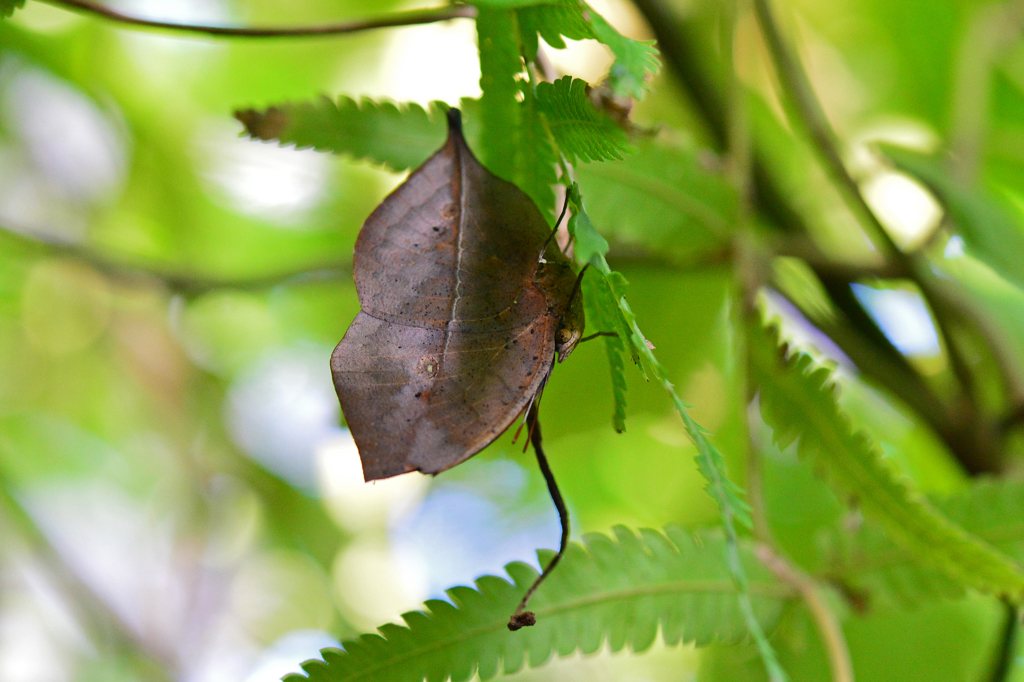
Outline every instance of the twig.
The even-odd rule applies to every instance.
[[[132,629],[79,575],[68,566],[63,556],[42,531],[14,493],[11,481],[0,471],[0,523],[5,522],[41,561],[50,577],[71,607],[78,623],[89,635],[91,640],[98,645],[106,641],[122,653],[142,658],[146,664],[160,668],[170,673],[174,672],[177,664],[168,652],[159,651],[154,645]]]
[[[848,201],[870,229],[869,236],[887,251],[887,257],[908,273],[930,304],[935,316],[937,329],[945,345],[951,368],[965,395],[966,406],[972,414],[972,422],[979,417],[979,411],[974,404],[974,380],[968,365],[951,333],[952,321],[948,305],[941,297],[933,284],[934,277],[920,258],[914,258],[900,250],[873,210],[868,204],[858,184],[848,170],[840,154],[834,133],[811,86],[809,79],[799,60],[786,43],[770,7],[770,0],[753,0],[756,14],[769,47],[779,80],[800,117],[814,145],[828,170]],[[989,463],[998,470],[999,463],[997,458]]]
[[[779,555],[766,544],[762,543],[757,546],[756,553],[761,562],[781,580],[795,589],[806,605],[813,619],[828,653],[833,682],[854,682],[854,675],[849,650],[840,623],[821,597],[818,586],[814,579]]]
[[[0,228],[0,245],[38,252],[42,255],[61,256],[82,261],[113,281],[131,286],[159,285],[186,296],[194,296],[218,289],[261,290],[282,284],[343,279],[350,276],[350,268],[326,264],[320,267],[313,267],[262,276],[233,278],[207,276],[161,267],[125,263],[111,258],[80,245],[39,240]]]
[[[468,5],[453,5],[444,7],[398,12],[369,19],[315,26],[281,27],[224,27],[150,20],[131,16],[89,0],[40,0],[49,4],[73,11],[90,14],[133,27],[156,29],[218,37],[257,38],[280,37],[307,37],[349,34],[372,29],[426,24],[458,18],[472,18],[476,16],[476,8]]]
[[[525,626],[535,625],[536,619],[534,612],[525,610],[530,599],[541,584],[559,563],[567,548],[570,533],[568,512],[543,450],[537,403],[533,402],[527,415],[530,432],[530,438],[542,473],[545,479],[549,493],[558,512],[561,526],[561,536],[559,550],[526,592],[508,624],[509,630],[515,631]]]

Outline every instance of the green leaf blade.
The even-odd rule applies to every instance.
[[[584,15],[592,29],[596,38],[611,49],[616,58],[609,73],[609,84],[613,92],[618,95],[638,99],[642,97],[647,88],[647,83],[660,69],[659,53],[653,41],[640,41],[627,38],[617,31],[602,17],[587,5]]]
[[[452,603],[434,600],[426,603],[427,610],[404,615],[405,625],[382,626],[380,635],[366,635],[344,644],[344,649],[324,649],[322,661],[308,661],[302,666],[307,676],[288,675],[288,682],[343,682],[368,679],[398,682],[421,680],[467,680],[476,672],[483,680],[542,664],[554,655],[565,656],[577,651],[594,652],[605,642],[614,651],[630,646],[639,651],[650,646],[660,626],[668,635],[666,639],[707,644],[713,641],[735,642],[744,639],[745,629],[728,569],[722,560],[724,537],[711,532],[695,537],[673,526],[663,533],[647,530],[640,535],[621,527],[615,529],[615,539],[599,534],[586,535],[583,545],[571,544],[558,571],[552,573],[530,603],[538,624],[511,634],[507,629],[508,618],[537,573],[527,564],[513,563],[505,567],[512,582],[488,575],[476,580],[475,588],[461,587],[447,591]],[[742,561],[749,574],[753,608],[762,622],[773,624],[791,594],[782,584],[756,561],[749,546],[742,546]],[[551,552],[540,552],[540,561],[550,560]]]
[[[552,135],[558,147],[571,162],[586,161],[617,160],[634,151],[624,131],[608,116],[594,107],[586,92],[587,85],[585,81],[566,76],[552,83],[540,83],[537,87],[538,108],[545,116]]]
[[[480,111],[482,129],[478,152],[482,163],[492,172],[504,179],[512,181],[515,175],[515,160],[520,143],[521,111],[517,98],[521,90],[516,77],[523,73],[524,66],[521,56],[517,18],[514,11],[480,7],[476,21],[481,74],[480,83],[481,90]]]
[[[359,102],[343,96],[336,101],[324,97],[317,101],[283,104],[260,111],[253,109],[235,111],[235,117],[245,125],[246,133],[254,139],[277,140],[280,144],[331,152],[371,161],[401,172],[419,166],[444,143],[446,132],[445,112],[448,106],[435,102],[426,109],[415,103],[398,105],[392,102],[363,99]]]
[[[1015,562],[941,513],[882,462],[880,450],[864,435],[853,431],[846,417],[837,406],[830,371],[814,366],[808,355],[780,350],[777,328],[765,327],[752,320],[748,327],[752,372],[760,388],[762,417],[776,431],[778,443],[783,447],[798,439],[798,451],[844,498],[855,500],[865,515],[879,523],[897,543],[924,563],[941,566],[948,576],[961,584],[1018,601],[1024,597],[1024,573]]]
[[[621,336],[624,330],[618,319],[618,310],[612,293],[601,273],[588,270],[582,290],[586,317],[592,328],[600,331],[613,333],[617,335],[602,337],[611,375],[613,398],[613,428],[619,433],[624,433],[627,402],[627,386],[623,356],[627,351]]]

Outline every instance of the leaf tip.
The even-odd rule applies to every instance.
[[[236,110],[232,115],[243,124],[246,133],[253,138],[265,140],[275,139],[280,137],[288,123],[289,117],[283,109],[276,107],[271,107],[262,112],[252,109]]]

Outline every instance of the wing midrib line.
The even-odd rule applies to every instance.
[[[453,135],[453,142],[455,146],[455,171],[453,175],[458,185],[454,193],[458,198],[458,231],[455,264],[455,274],[456,282],[450,307],[444,329],[444,339],[439,364],[443,367],[446,362],[451,335],[451,326],[455,319],[458,303],[462,296],[462,262],[464,251],[463,242],[465,233],[466,221],[465,208],[466,204],[463,156],[463,146]]]

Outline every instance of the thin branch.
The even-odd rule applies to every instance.
[[[794,107],[824,163],[848,202],[870,229],[870,236],[886,250],[888,258],[893,260],[897,266],[906,271],[929,303],[935,317],[937,330],[944,343],[952,370],[965,396],[960,409],[968,412],[972,424],[981,416],[974,402],[974,378],[969,366],[953,336],[951,328],[958,321],[934,284],[935,277],[922,259],[913,257],[899,249],[873,209],[869,206],[858,184],[848,170],[839,152],[836,137],[813,90],[806,72],[798,58],[786,43],[770,7],[770,0],[753,0],[756,14],[769,47],[779,80]],[[1001,466],[1000,456],[988,456],[984,471],[998,471]],[[987,448],[993,443],[980,441],[974,449]]]
[[[530,438],[542,473],[544,477],[551,497],[558,512],[561,526],[561,536],[559,550],[526,592],[508,624],[508,629],[514,631],[526,626],[535,625],[536,619],[534,612],[525,610],[530,599],[541,584],[559,563],[567,548],[570,532],[568,512],[565,504],[543,450],[537,402],[533,402],[527,415],[530,432]]]
[[[42,530],[15,494],[10,480],[0,471],[0,522],[12,529],[17,536],[40,561],[76,617],[76,621],[86,632],[94,644],[106,642],[113,646],[121,653],[141,658],[147,665],[157,667],[171,674],[177,667],[173,657],[167,652],[160,650],[133,629],[67,564],[65,559]]]
[[[468,5],[453,5],[444,7],[398,12],[369,19],[315,26],[279,27],[226,27],[177,23],[145,19],[131,16],[89,0],[40,0],[49,4],[69,10],[101,17],[130,27],[154,29],[216,37],[257,38],[282,37],[304,37],[342,35],[374,29],[426,24],[460,18],[472,18],[476,16],[476,8]]]
[[[129,286],[163,286],[176,293],[191,297],[213,290],[228,289],[257,291],[283,284],[294,284],[317,281],[333,281],[350,277],[351,268],[328,264],[268,275],[232,278],[191,273],[162,266],[152,266],[126,263],[109,257],[81,245],[40,240],[0,228],[0,245],[36,252],[40,255],[68,257],[86,263],[112,281]]]
[[[848,646],[840,624],[834,614],[822,598],[816,581],[797,567],[786,560],[764,543],[757,545],[756,553],[761,562],[781,580],[794,588],[801,597],[813,619],[828,653],[833,682],[854,682],[854,674]]]

